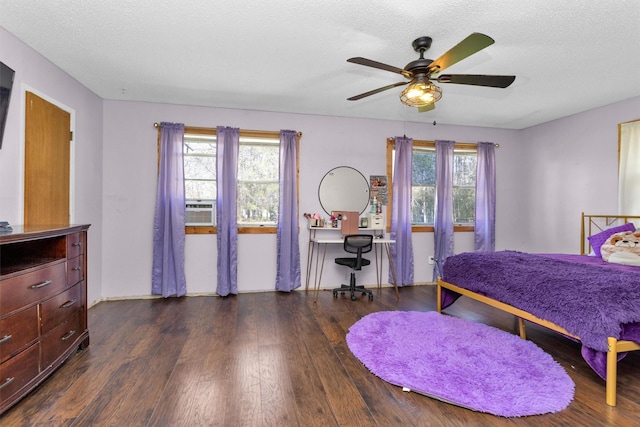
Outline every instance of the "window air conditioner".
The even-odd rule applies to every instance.
[[[200,200],[186,199],[185,220],[185,226],[213,226],[215,223],[215,201],[211,200]]]

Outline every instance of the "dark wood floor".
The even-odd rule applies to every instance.
[[[392,288],[376,291],[374,301],[351,301],[348,297],[334,300],[330,292],[321,292],[316,305],[311,292],[242,294],[234,297],[195,297],[101,302],[89,310],[90,346],[71,357],[52,377],[0,418],[1,426],[362,426],[632,426],[640,421],[640,354],[631,354],[619,364],[618,407],[610,407],[605,404],[604,384],[581,359],[579,344],[532,325],[528,329],[530,338],[551,355],[565,368],[576,384],[576,397],[568,408],[557,414],[508,419],[475,412],[402,390],[375,377],[352,355],[345,343],[345,335],[350,325],[368,313],[384,310],[434,310],[436,289],[432,286],[404,287],[397,302]],[[468,300],[459,300],[447,313],[510,330],[515,326],[512,317]]]

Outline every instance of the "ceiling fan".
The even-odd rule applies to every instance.
[[[400,99],[403,104],[413,107],[417,107],[420,112],[432,110],[442,95],[442,90],[433,82],[504,88],[508,87],[515,80],[515,76],[497,75],[455,74],[439,74],[445,69],[494,43],[492,37],[479,33],[473,33],[437,59],[433,60],[424,58],[424,52],[430,48],[432,41],[431,37],[421,37],[413,41],[412,45],[414,50],[420,54],[420,58],[409,63],[402,69],[375,61],[360,57],[349,58],[347,62],[363,65],[400,74],[409,81],[398,82],[348,98],[349,101],[355,101],[399,86],[408,85],[401,94]]]

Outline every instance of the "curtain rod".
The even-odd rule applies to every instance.
[[[477,145],[477,143],[458,142],[455,143],[458,144],[462,144]],[[388,137],[387,140],[390,141],[395,141],[395,137]],[[494,143],[494,145],[497,149],[500,145],[499,143]],[[424,141],[427,142],[432,142],[430,141]],[[419,140],[417,141],[421,141],[423,140]],[[434,140],[433,142],[435,142]]]
[[[266,133],[276,133],[279,131],[264,131],[252,130],[248,130],[240,129],[240,132],[247,132]],[[199,129],[197,128],[204,129],[213,129],[211,128],[203,128],[191,126],[184,126],[187,127],[194,128]],[[153,126],[157,128],[161,125],[157,122],[154,122]],[[302,132],[296,132],[297,136],[300,137],[302,136]]]

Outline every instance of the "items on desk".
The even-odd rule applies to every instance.
[[[11,232],[14,230],[12,228],[7,221],[0,221],[0,233]]]
[[[317,213],[312,214],[308,213],[303,213],[304,217],[307,218],[307,219],[309,223],[309,227],[324,227],[325,223],[325,220]]]
[[[343,220],[342,219],[342,214],[339,212],[332,212],[330,219],[331,219],[331,224],[332,228],[338,228],[339,221]]]
[[[371,207],[370,214],[382,214],[382,204],[380,200],[376,197],[374,196],[371,202]]]
[[[344,235],[357,234],[359,225],[359,213],[350,211],[342,211],[341,214],[341,233],[344,237]]]
[[[358,212],[332,211],[328,221],[323,218],[317,213],[304,213],[303,215],[308,221],[310,228],[324,228],[326,227],[335,229],[340,228],[343,234],[352,234],[357,233],[358,228],[362,229],[385,230],[385,222],[383,214],[368,213],[360,219]]]
[[[384,220],[384,216],[381,214],[370,214],[368,224],[371,229],[375,229],[376,230],[385,228]]]

